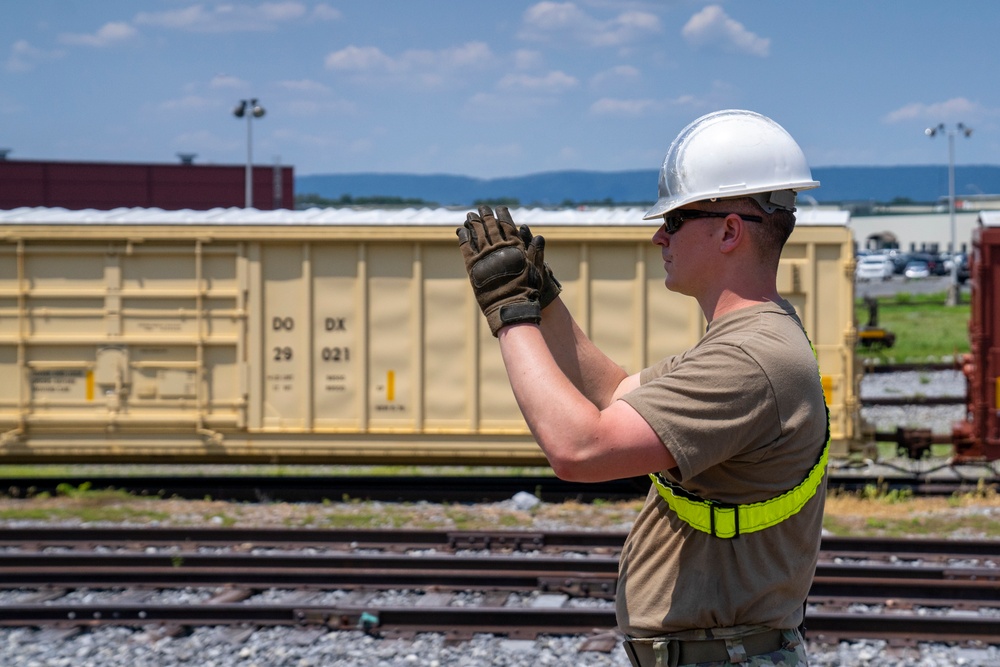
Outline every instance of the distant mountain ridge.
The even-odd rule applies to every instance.
[[[655,200],[658,177],[657,170],[634,170],[615,172],[579,171],[552,171],[516,177],[482,179],[453,175],[427,175],[380,173],[319,174],[295,176],[295,190],[298,195],[313,194],[326,198],[386,196],[421,199],[443,205],[467,206],[477,200],[515,198],[523,205],[555,206],[567,201],[579,202],[590,201],[617,204],[650,202]],[[806,193],[820,203],[858,201],[890,202],[897,199],[907,199],[917,202],[931,202],[948,195],[947,166],[915,165],[914,166],[818,167],[812,169],[813,177],[821,182],[821,187]],[[955,196],[1000,193],[1000,165],[955,166]]]

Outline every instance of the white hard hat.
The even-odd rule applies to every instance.
[[[779,208],[794,210],[795,192],[819,187],[819,182],[813,179],[802,150],[784,128],[766,116],[747,110],[722,110],[702,116],[687,126],[672,143],[667,152],[659,175],[658,202],[645,214],[644,219],[656,218],[671,210],[696,201],[752,196],[770,213]]]

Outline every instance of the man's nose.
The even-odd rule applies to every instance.
[[[654,234],[652,238],[652,242],[656,245],[663,246],[669,246],[669,239],[670,235],[666,233],[663,225],[661,225]]]

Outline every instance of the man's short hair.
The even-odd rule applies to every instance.
[[[751,225],[752,234],[757,246],[761,261],[772,262],[776,267],[784,245],[794,229],[796,219],[793,211],[779,208],[770,214],[765,212],[755,199],[747,197],[731,200],[740,203],[733,209],[738,213],[760,216],[763,220],[760,225]]]

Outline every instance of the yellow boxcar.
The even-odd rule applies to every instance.
[[[207,211],[19,209],[0,212],[0,414],[0,460],[7,462],[273,462],[300,463],[545,464],[514,402],[496,345],[472,297],[453,230],[464,221],[464,212],[444,209],[264,211],[233,209]],[[654,230],[635,208],[583,210],[514,209],[513,216],[547,238],[546,257],[564,287],[563,299],[591,338],[630,373],[696,343],[706,327],[695,300],[665,290],[660,250],[649,241]],[[858,379],[854,371],[853,248],[846,212],[804,210],[780,262],[779,289],[797,309],[816,347],[831,409],[834,455],[851,451],[858,437]]]

